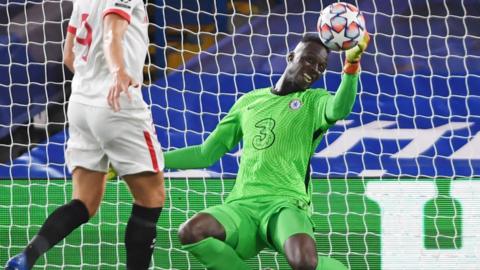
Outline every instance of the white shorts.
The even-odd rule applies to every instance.
[[[67,165],[71,173],[77,167],[82,167],[93,171],[108,172],[109,161],[120,176],[146,172],[158,172],[163,170],[164,166],[163,152],[157,139],[149,109],[127,110],[121,110],[115,113],[111,108],[95,107],[70,101],[68,109],[69,131],[69,139],[67,143],[66,158]]]

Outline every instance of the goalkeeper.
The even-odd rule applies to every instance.
[[[290,266],[294,269],[347,269],[340,261],[325,257],[318,257],[314,237],[310,209],[312,188],[309,177],[309,161],[317,146],[328,128],[337,121],[348,116],[354,104],[360,68],[359,60],[369,41],[367,33],[359,44],[346,52],[346,62],[341,83],[335,95],[331,95],[324,89],[308,89],[322,74],[326,68],[329,51],[316,35],[305,35],[293,51],[288,54],[286,70],[274,87],[252,91],[239,99],[202,145],[184,148],[165,153],[165,167],[178,169],[201,168],[210,166],[243,139],[243,150],[236,184],[224,204],[205,209],[187,221],[179,230],[179,237],[184,249],[192,254],[209,269],[249,269],[244,260],[256,255],[259,251],[268,246],[285,255]]]

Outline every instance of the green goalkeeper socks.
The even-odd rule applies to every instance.
[[[250,269],[246,263],[241,259],[232,247],[225,243],[219,240],[212,237],[210,237],[196,243],[191,244],[182,246],[182,248],[188,251],[198,259],[207,269],[216,270],[226,270],[224,269],[239,270]]]
[[[192,244],[182,246],[182,248],[188,251],[204,265],[208,270],[226,270],[224,269],[239,270],[250,269],[243,259],[242,260],[234,250],[234,249],[227,244],[219,240],[212,237],[209,237],[199,242]],[[333,258],[327,257],[318,257],[318,261],[317,270],[347,270],[348,268],[344,266],[341,262]]]

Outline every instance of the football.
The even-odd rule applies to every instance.
[[[357,44],[363,37],[365,30],[365,21],[363,16],[356,6],[342,2],[338,2],[330,5],[323,9],[318,20],[317,27],[322,42],[329,48],[336,51],[343,50],[347,50],[357,45]]]

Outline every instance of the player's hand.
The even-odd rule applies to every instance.
[[[355,63],[359,62],[361,57],[363,53],[366,49],[367,48],[370,41],[370,36],[369,34],[366,30],[361,41],[354,47],[346,51],[346,59],[348,63]]]
[[[131,94],[129,91],[129,87],[132,86],[136,88],[140,85],[124,71],[118,71],[113,74],[113,81],[112,85],[109,89],[109,92],[107,98],[108,103],[111,108],[116,112],[120,111],[120,107],[119,98],[121,93],[124,92],[127,96],[129,101],[133,100]]]

